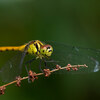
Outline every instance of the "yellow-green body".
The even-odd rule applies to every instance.
[[[32,40],[34,41],[30,41],[30,42],[20,46],[10,46],[0,47],[0,51],[11,51],[11,50],[24,52],[25,48],[27,48],[26,52],[29,54],[33,55],[33,53],[36,57],[37,58],[43,59],[41,58],[46,57],[51,56],[51,55],[53,51],[53,50],[52,46],[47,44],[48,45],[46,45],[40,41],[38,40]]]

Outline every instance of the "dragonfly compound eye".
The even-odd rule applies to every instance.
[[[53,54],[53,49],[51,45],[43,45],[41,48],[40,53],[45,56],[46,55],[47,56],[51,56],[52,52]]]

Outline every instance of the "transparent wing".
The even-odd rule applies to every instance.
[[[6,63],[5,62],[4,67],[3,65],[0,71],[0,76],[3,82],[8,82],[12,81],[16,79],[16,76],[19,76],[21,74],[22,66],[25,55],[25,53],[19,52],[18,53],[18,54],[12,58]]]
[[[16,79],[16,76],[19,76],[21,73],[22,69],[22,65],[26,54],[30,44],[32,41],[30,41],[25,47],[23,52],[19,52],[17,55],[12,58],[1,68],[0,73],[0,77],[1,77],[3,82],[8,82],[12,81]]]
[[[53,46],[54,50],[54,51],[51,58],[56,61],[60,61],[58,62],[57,63],[62,66],[66,66],[67,64],[76,65],[81,65],[85,64],[89,67],[87,68],[83,68],[75,72],[74,70],[75,73],[82,72],[80,73],[85,72],[96,72],[100,70],[100,50],[92,49],[78,47],[67,45],[62,43],[52,42],[46,42],[49,44]],[[66,71],[61,71],[61,73],[63,73]]]

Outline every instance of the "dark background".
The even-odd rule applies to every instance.
[[[44,0],[0,0],[0,44],[1,46],[6,45],[20,45],[26,43],[31,40],[48,40],[60,42],[64,42],[66,44],[91,48],[94,48],[99,49],[100,47],[100,15],[100,2],[97,0]],[[0,99],[4,100],[8,99],[13,100],[22,100],[20,99],[29,100],[41,100],[39,99],[48,100],[54,99],[71,100],[86,100],[99,98],[100,94],[100,72],[96,72],[98,73],[82,74],[77,74],[55,75],[51,75],[48,79],[43,76],[39,77],[39,79],[35,81],[36,82],[29,84],[26,79],[22,82],[22,86],[19,88],[14,85],[14,84],[10,86],[7,87],[6,94],[2,96],[0,96]],[[1,53],[0,63],[4,62],[6,58],[5,59]]]

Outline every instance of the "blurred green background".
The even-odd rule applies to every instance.
[[[100,1],[96,0],[0,0],[0,46],[7,45],[22,45],[20,44],[26,43],[31,40],[43,40],[41,41],[49,40],[54,41],[63,42],[66,44],[91,48],[95,48],[99,49],[100,47],[99,42],[100,44]],[[30,99],[37,100],[41,100],[39,99],[48,100],[52,100],[56,99],[61,100],[86,100],[99,98],[100,94],[100,72],[96,72],[98,73],[83,74],[71,75],[73,74],[59,75],[51,75],[48,79],[43,76],[42,76],[37,80],[33,83],[29,84],[26,80],[22,82],[22,86],[19,88],[14,85],[8,86],[6,90],[6,94],[1,96],[0,97],[1,100],[8,100],[6,99],[15,100],[32,100]],[[0,56],[0,63],[4,62],[6,58],[3,57],[2,53],[1,52],[2,59]]]

